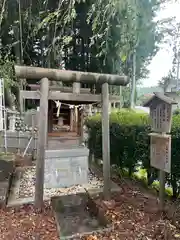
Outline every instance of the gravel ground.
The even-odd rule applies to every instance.
[[[57,195],[59,195],[74,194],[81,191],[85,188],[90,189],[100,188],[104,185],[103,184],[102,180],[96,177],[93,173],[89,172],[89,179],[88,184],[80,185],[73,186],[68,188],[58,188],[44,189],[44,195],[45,197],[49,197]],[[20,180],[20,187],[18,193],[18,198],[23,198],[30,197],[34,196],[35,188],[35,168],[36,167],[26,168]]]

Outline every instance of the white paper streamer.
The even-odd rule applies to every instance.
[[[61,103],[60,101],[55,101],[57,110],[57,112],[56,116],[59,117],[60,113]]]
[[[71,109],[74,109],[75,106],[73,105],[69,105],[70,110]]]

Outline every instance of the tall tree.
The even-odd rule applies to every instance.
[[[172,73],[171,71],[170,71],[167,76],[163,77],[159,82],[158,84],[160,88],[161,87],[164,93],[167,91],[169,86],[174,83],[175,78]]]
[[[170,79],[172,78],[174,86],[175,88],[175,85],[178,90],[180,89],[180,75],[179,77],[180,69],[180,23],[176,18],[172,18],[171,21],[166,22],[161,26],[165,36],[164,40],[168,47],[168,51],[172,51],[173,57],[172,64],[172,68],[170,72],[166,78],[166,82]]]
[[[150,1],[144,0],[129,0],[125,1],[121,0],[73,0],[57,0],[53,1],[47,0],[39,0],[38,2],[34,0],[22,1],[4,0],[6,4],[3,14],[3,27],[0,37],[2,41],[1,55],[4,60],[4,56],[17,61],[18,54],[16,53],[23,50],[23,62],[28,65],[49,66],[59,68],[63,65],[68,69],[86,71],[94,71],[110,73],[123,73],[132,76],[132,58],[135,45],[137,48],[137,69],[136,74],[137,79],[143,78],[147,73],[147,65],[158,49],[157,44],[163,35],[156,30],[156,24],[153,20],[155,13],[160,8],[161,0],[155,0]],[[111,90],[119,93],[119,87]],[[100,91],[97,85],[95,90]],[[17,29],[20,31],[16,37]],[[83,86],[92,88],[94,86]],[[20,42],[21,46],[17,49]]]

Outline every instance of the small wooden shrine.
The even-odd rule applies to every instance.
[[[160,133],[169,133],[171,129],[172,113],[172,105],[177,104],[174,100],[166,96],[162,93],[157,93],[155,92],[153,96],[144,104],[144,107],[149,107],[150,109],[150,117],[151,121],[152,131]]]
[[[73,136],[81,136],[81,126],[82,126],[85,113],[88,109],[92,109],[92,106],[97,106],[101,101],[101,94],[94,94],[90,92],[90,88],[80,88],[80,84],[74,83],[72,87],[49,86],[49,90],[48,113],[48,136],[62,136],[71,134]],[[36,84],[29,84],[28,86],[32,91],[27,91],[21,90],[21,99],[35,99],[40,100],[39,90],[40,92],[40,85]],[[115,95],[110,95],[110,102],[119,102],[119,96]]]

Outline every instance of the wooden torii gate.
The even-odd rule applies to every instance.
[[[17,78],[22,79],[32,79],[41,80],[40,89],[40,107],[38,141],[37,154],[36,173],[35,196],[35,206],[41,210],[43,203],[44,167],[44,163],[45,149],[47,141],[47,120],[48,110],[49,80],[66,82],[67,83],[71,82],[74,83],[89,83],[102,85],[102,140],[103,162],[103,168],[104,188],[103,190],[104,198],[108,200],[110,197],[111,188],[110,171],[110,149],[109,126],[109,85],[125,86],[129,83],[127,76],[94,73],[63,70],[34,67],[20,66],[15,66],[15,73]]]

